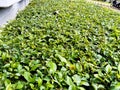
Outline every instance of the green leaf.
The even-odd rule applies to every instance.
[[[27,66],[24,66],[27,71],[29,71],[31,69]]]
[[[2,55],[2,59],[5,60],[7,57],[6,53],[3,53]]]
[[[22,67],[22,65],[19,64],[17,68],[19,73],[20,71],[21,73]]]
[[[61,60],[61,62],[67,63],[67,60],[65,58],[58,54],[55,55]]]
[[[76,86],[73,84],[74,85],[70,85],[68,89],[69,90],[77,90]]]
[[[41,87],[40,85],[40,90],[45,90],[46,87],[42,85]]]
[[[23,83],[19,81],[16,85],[16,89],[22,89],[24,85],[23,84]]]
[[[120,64],[119,62],[118,69],[120,75]]]
[[[80,83],[80,85],[89,86],[89,83],[87,81],[83,81],[83,79]]]
[[[105,90],[105,86],[103,85],[98,85],[98,89],[100,89],[101,90],[101,89]]]
[[[53,88],[55,86],[53,85],[49,82],[46,83],[46,84],[48,88]]]
[[[10,67],[10,63],[8,63],[4,65],[4,68],[6,68]]]
[[[29,72],[24,72],[23,76],[24,76],[25,79],[29,82],[33,81],[32,80],[31,73]]]
[[[38,64],[34,65],[31,69],[33,71],[37,69],[39,66],[40,68],[40,64]]]
[[[42,79],[40,78],[37,79],[38,84],[39,88],[42,84]]]
[[[7,86],[12,82],[8,79],[7,79],[4,81],[5,85],[6,86]],[[1,77],[0,76],[0,78],[1,78]]]
[[[120,82],[116,83],[112,88],[111,86],[110,90],[120,90]]]
[[[30,86],[32,90],[34,90],[34,84],[30,83]]]
[[[92,84],[92,88],[93,86],[94,90],[98,90],[97,84],[93,83]]]
[[[109,64],[105,67],[106,73],[110,73],[112,69],[112,68]]]
[[[80,76],[78,76],[77,74],[72,77],[72,78],[77,85],[80,85],[81,80]]]
[[[85,88],[81,87],[79,87],[79,90],[87,90]]]
[[[83,69],[82,64],[81,66],[78,62],[76,65],[77,70],[81,72]]]
[[[6,88],[6,90],[13,90],[12,87],[11,83],[10,85],[9,83]]]
[[[66,82],[69,86],[72,85],[73,85],[73,83],[72,79],[68,76],[67,76],[66,80],[67,78]]]
[[[62,62],[66,64],[66,66],[71,67],[72,64],[65,59],[65,58],[58,54],[55,55],[62,61],[60,62]]]
[[[53,74],[54,73],[55,73],[57,69],[57,65],[53,62],[51,61],[49,61],[46,63],[47,65],[50,69],[49,68],[49,73]]]

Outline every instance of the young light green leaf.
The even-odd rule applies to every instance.
[[[2,55],[2,59],[5,60],[7,58],[6,53],[3,53]]]
[[[85,88],[81,87],[79,87],[79,90],[87,90]]]
[[[67,63],[67,60],[65,58],[58,54],[55,55],[61,60],[61,62]]]
[[[42,79],[40,78],[37,79],[38,84],[39,88],[42,84]]]
[[[110,90],[120,90],[120,82],[119,82],[112,87],[111,88]]]
[[[33,71],[37,69],[40,65],[41,64],[37,64],[35,65],[30,69]]]
[[[119,75],[120,73],[120,64],[119,62],[118,69]]]
[[[83,81],[83,79],[80,83],[80,85],[89,86],[89,83],[87,81]]]
[[[30,86],[32,90],[34,90],[34,84],[31,83]]]
[[[47,82],[46,85],[48,88],[53,88],[55,86],[49,82]]]
[[[29,82],[31,82],[32,78],[30,74],[30,72],[24,72],[23,77]]]
[[[66,80],[67,78],[66,83],[69,85],[73,85],[73,83],[72,79],[68,76],[67,76]]]
[[[47,65],[50,69],[49,68],[49,73],[51,73],[51,74],[56,72],[57,68],[57,66],[54,62],[50,61],[49,61],[46,63]]]
[[[92,88],[93,86],[94,90],[98,90],[97,84],[93,83],[92,84]]]
[[[10,85],[9,83],[6,88],[6,90],[13,90],[12,87],[11,83]]]
[[[77,85],[80,85],[81,80],[80,76],[78,76],[77,74],[72,77],[72,78]]]
[[[103,90],[105,90],[105,86],[100,84],[99,86],[98,84],[98,89]]]
[[[77,90],[76,86],[73,84],[69,86],[68,90]]]
[[[106,73],[110,73],[112,69],[112,68],[109,64],[105,67]]]
[[[16,89],[22,89],[24,85],[23,84],[23,83],[19,81],[16,85]]]

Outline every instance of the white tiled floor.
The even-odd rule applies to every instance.
[[[19,10],[21,10],[25,8],[25,6],[27,6],[29,2],[29,0],[21,0],[20,2],[16,3],[9,7],[5,8],[0,8],[0,27],[4,25],[5,23],[6,25],[9,20],[13,20],[16,16],[16,14],[17,14]]]

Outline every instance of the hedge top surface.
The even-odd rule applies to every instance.
[[[120,78],[120,14],[116,13],[104,8],[99,7],[81,0],[33,0],[29,5],[24,12],[20,12],[15,21],[6,26],[0,34],[0,88],[1,90],[6,88],[6,90],[14,89],[27,90],[88,90],[120,90],[120,82],[119,84]]]

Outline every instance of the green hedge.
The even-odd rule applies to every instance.
[[[87,3],[82,0],[33,0],[26,9],[22,12],[20,12],[16,19],[12,23],[8,24],[0,34],[0,90],[60,90],[120,90],[120,14],[114,12],[104,8],[88,3]]]

